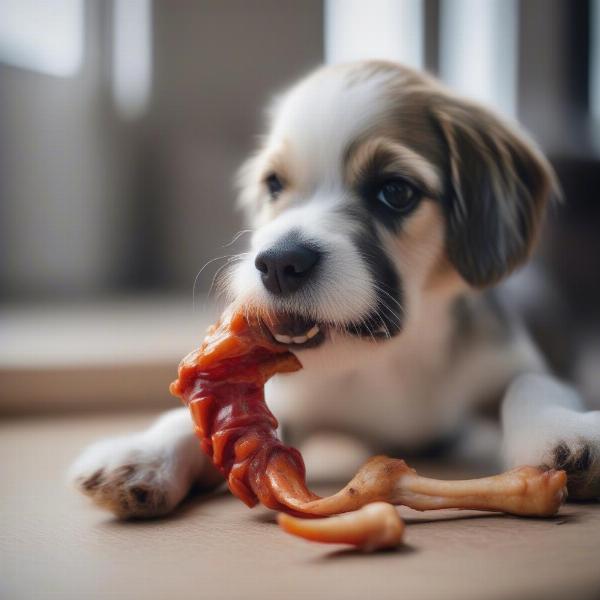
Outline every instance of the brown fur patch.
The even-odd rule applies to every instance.
[[[422,156],[400,143],[386,137],[371,137],[367,136],[360,139],[350,146],[344,159],[344,172],[347,185],[351,188],[355,188],[367,174],[374,173],[381,175],[399,176],[405,178],[430,195],[439,195],[441,184],[437,168]]]

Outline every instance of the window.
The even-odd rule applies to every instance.
[[[149,101],[151,82],[151,0],[114,0],[113,21],[114,40],[113,53],[113,96],[119,114],[125,118],[134,118],[143,114]]]
[[[442,0],[440,7],[440,77],[453,88],[469,96],[495,107],[506,115],[514,116],[516,112],[517,3],[513,0]]]
[[[325,0],[325,60],[330,63],[344,62],[358,59],[375,58],[395,60],[416,68],[423,68],[423,0],[371,0],[367,2],[363,0]]]
[[[59,77],[68,77],[77,74],[81,67],[83,56],[83,25],[84,9],[82,0],[3,0],[0,4],[0,60],[11,65]]]

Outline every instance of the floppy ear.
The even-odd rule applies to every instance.
[[[450,97],[445,97],[433,107],[434,116],[446,144],[448,156],[445,203],[447,215],[447,251],[450,260],[461,275],[472,286],[483,287],[497,282],[527,259],[534,245],[547,201],[552,193],[558,190],[552,168],[532,142],[487,110],[476,104]]]

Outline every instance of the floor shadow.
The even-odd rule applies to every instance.
[[[174,522],[184,518],[188,518],[190,514],[196,512],[200,506],[227,496],[229,493],[226,488],[221,488],[208,492],[197,490],[193,491],[171,512],[165,515],[152,517],[120,519],[117,517],[110,517],[102,523],[103,526],[114,527],[135,527],[139,528],[152,525],[163,522]]]
[[[380,561],[384,558],[396,558],[400,556],[412,555],[419,551],[413,546],[408,544],[404,544],[396,548],[379,550],[372,552],[367,552],[354,548],[347,548],[332,551],[310,560],[311,563],[319,563],[344,560],[346,561],[356,559],[363,561],[367,558],[373,557]]]
[[[554,524],[558,525],[569,524],[573,524],[580,523],[585,515],[579,514],[572,514],[560,515],[560,514],[548,520]]]
[[[544,522],[557,525],[569,523],[577,523],[581,521],[581,514],[560,514],[550,517],[522,516],[506,514],[507,513],[487,513],[483,512],[481,513],[463,514],[457,513],[434,518],[425,518],[421,519],[417,518],[405,517],[404,520],[407,526],[414,527],[419,525],[445,522],[460,521],[477,519],[507,519],[524,521],[529,522]]]
[[[430,518],[422,518],[402,517],[406,524],[406,525],[411,527],[423,524],[428,524],[440,522],[460,521],[474,519],[490,519],[506,517],[507,515],[500,513],[488,513],[466,514],[456,513],[458,514],[451,514]]]
[[[249,515],[249,520],[250,520],[256,523],[262,524],[277,525],[276,514],[278,513],[274,512],[262,512],[258,513]]]
[[[600,497],[593,499],[579,499],[569,498],[567,501],[567,506],[571,504],[577,506],[596,506],[600,505]]]
[[[523,516],[513,515],[499,515],[510,519],[531,522],[540,522],[558,525],[580,523],[585,515],[583,514],[560,514],[560,513],[550,517]]]

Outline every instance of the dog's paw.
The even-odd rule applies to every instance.
[[[567,441],[562,440],[555,445],[549,454],[549,459],[545,465],[551,468],[565,471],[567,475],[567,486],[570,499],[588,499],[600,497],[600,447],[593,441],[583,438]]]
[[[164,449],[153,447],[143,435],[101,441],[87,448],[72,466],[69,473],[69,478],[82,493],[88,496],[98,505],[110,511],[120,518],[149,518],[167,514],[178,504],[188,491],[189,484],[183,474],[175,467],[173,459]]]

